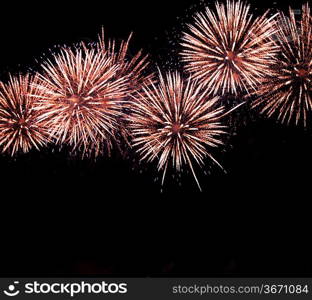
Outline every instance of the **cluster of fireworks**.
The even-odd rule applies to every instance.
[[[187,77],[177,72],[163,74],[159,70],[156,75],[147,71],[150,64],[147,57],[140,52],[131,57],[128,50],[130,38],[118,45],[113,40],[106,44],[103,34],[93,44],[81,43],[72,47],[62,47],[47,60],[42,63],[42,70],[36,74],[13,77],[6,83],[0,83],[0,150],[13,156],[20,152],[25,153],[34,148],[38,149],[51,143],[61,146],[66,145],[71,152],[86,157],[95,157],[109,154],[113,148],[125,144],[135,149],[142,160],[156,161],[164,179],[167,169],[172,168],[179,172],[185,167],[189,167],[199,187],[193,166],[203,167],[206,158],[222,167],[212,155],[212,149],[221,145],[226,128],[222,118],[234,110],[221,104],[224,97],[234,97],[242,102],[251,101],[253,107],[261,113],[285,123],[307,124],[307,118],[312,106],[312,19],[309,4],[303,5],[302,14],[297,20],[291,8],[288,16],[281,12],[271,16],[269,12],[256,18],[250,11],[250,6],[240,1],[228,0],[195,15],[192,23],[181,39],[181,59],[184,64]]]

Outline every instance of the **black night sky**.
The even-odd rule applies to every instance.
[[[13,158],[0,156],[1,224],[0,276],[32,275],[37,276],[98,275],[123,276],[312,276],[311,237],[311,196],[312,132],[299,127],[283,126],[242,109],[236,116],[239,125],[234,135],[230,136],[225,147],[215,155],[228,172],[224,173],[216,167],[206,170],[211,174],[198,176],[204,192],[199,192],[191,175],[186,173],[179,182],[169,176],[162,192],[155,165],[138,164],[134,152],[125,158],[115,152],[111,158],[102,158],[95,162],[70,158],[65,151],[50,148]],[[213,1],[184,0],[132,1],[30,1],[14,1],[2,8],[0,60],[0,79],[6,81],[9,72],[16,74],[38,69],[41,56],[57,45],[95,40],[103,25],[107,38],[126,39],[130,33],[134,33],[130,49],[134,53],[141,48],[150,55],[153,70],[157,65],[162,69],[180,69],[178,53],[179,35],[192,14]],[[251,0],[256,14],[268,8],[279,8],[286,10],[290,1],[273,1]],[[297,9],[302,3],[296,2]]]

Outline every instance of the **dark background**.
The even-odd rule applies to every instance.
[[[0,156],[1,226],[0,275],[5,276],[58,276],[74,275],[145,276],[312,276],[311,237],[311,194],[312,138],[310,130],[278,125],[273,121],[251,116],[243,109],[236,114],[238,126],[221,153],[215,155],[227,171],[226,175],[215,167],[206,170],[211,174],[206,176],[199,171],[203,193],[199,192],[190,174],[185,173],[179,181],[168,176],[162,192],[155,165],[139,165],[134,154],[124,159],[116,152],[110,160],[104,158],[95,162],[69,158],[66,151],[59,152],[51,148],[12,159],[4,156]],[[180,69],[177,56],[179,35],[194,12],[199,10],[205,5],[197,0],[119,1],[87,1],[83,3],[68,1],[13,1],[1,10],[0,78],[5,81],[9,72],[16,74],[30,69],[37,70],[40,57],[55,45],[95,40],[103,24],[107,37],[122,39],[134,32],[131,48],[132,53],[142,48],[151,55],[151,60],[162,68]],[[259,1],[252,1],[256,13],[272,7],[285,9],[290,1]],[[296,8],[300,8],[300,3],[296,2]]]

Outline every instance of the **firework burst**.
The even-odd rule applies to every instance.
[[[46,126],[50,127],[50,134],[56,137],[56,144],[66,144],[70,146],[73,152],[78,152],[85,156],[94,155],[96,156],[105,151],[109,152],[116,137],[118,124],[118,120],[122,114],[122,109],[124,101],[128,93],[127,78],[122,76],[116,79],[116,74],[119,69],[119,65],[112,63],[112,60],[106,53],[97,51],[96,49],[88,48],[82,43],[78,48],[62,48],[58,54],[54,54],[52,60],[45,61],[42,65],[44,72],[40,77],[41,81],[38,86],[46,95],[44,98],[40,97],[38,103],[39,105],[38,110],[43,112],[41,120],[46,122]]]
[[[222,95],[229,93],[237,95],[241,92],[248,92],[256,89],[261,79],[267,74],[273,58],[277,50],[275,44],[270,38],[275,32],[275,16],[269,17],[267,11],[263,16],[255,18],[250,12],[250,6],[241,1],[234,2],[227,0],[226,5],[216,2],[216,12],[208,8],[202,13],[197,13],[194,19],[195,23],[188,26],[190,33],[183,33],[182,43],[183,49],[181,55],[187,71],[202,83],[215,95]]]
[[[309,6],[307,4],[302,7],[302,18],[297,23],[293,9],[289,10],[289,17],[281,13],[279,18],[278,27],[278,31],[276,35],[275,41],[280,50],[280,54],[275,58],[274,63],[269,74],[260,87],[257,98],[253,105],[255,107],[260,107],[260,112],[270,117],[275,115],[280,122],[289,124],[293,120],[297,124],[301,121],[306,127],[307,121],[307,115],[312,107],[312,19]]]
[[[41,119],[41,115],[35,109],[34,98],[30,95],[35,95],[39,98],[44,96],[41,90],[35,87],[38,78],[27,75],[26,76],[10,77],[8,84],[0,83],[0,142],[2,153],[8,153],[12,156],[19,152],[26,153],[33,148],[39,149],[42,146],[46,145],[49,140],[49,136],[48,131]]]
[[[208,157],[214,162],[222,168],[220,164],[215,160],[211,153],[211,149],[217,147],[222,144],[221,137],[225,132],[220,120],[224,114],[224,107],[215,107],[219,97],[208,98],[207,93],[195,82],[191,80],[184,82],[178,73],[168,73],[165,79],[160,73],[159,78],[159,85],[152,83],[144,85],[143,92],[137,93],[134,97],[133,109],[130,118],[130,126],[134,137],[133,143],[141,157],[141,160],[153,161],[158,160],[158,171],[163,170],[163,183],[167,168],[171,164],[179,173],[184,165],[188,166],[191,170],[197,183],[200,188],[193,166],[194,162],[202,167],[204,163],[204,158]]]

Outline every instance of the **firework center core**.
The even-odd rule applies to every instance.
[[[13,127],[17,128],[15,129],[20,128],[24,128],[28,127],[27,121],[23,118],[16,120],[15,124],[13,124]]]
[[[296,71],[297,72],[297,76],[303,78],[308,76],[309,75],[309,71],[307,69],[301,68]]]
[[[73,95],[69,97],[68,96],[67,100],[74,105],[78,105],[83,99],[80,97],[76,95]]]
[[[177,134],[180,133],[180,132],[183,127],[184,126],[179,123],[173,123],[172,128],[171,127],[173,134]]]
[[[234,52],[232,51],[227,51],[226,54],[226,60],[237,63],[241,61],[240,57]]]

